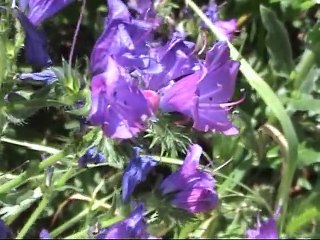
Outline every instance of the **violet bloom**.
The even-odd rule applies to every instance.
[[[183,164],[178,171],[175,172],[164,179],[160,186],[160,190],[162,195],[170,197],[171,203],[176,207],[184,209],[191,213],[197,213],[209,211],[215,207],[218,201],[218,197],[215,188],[215,182],[212,176],[208,173],[198,169],[199,164],[199,160],[202,153],[202,149],[198,144],[194,144],[189,147],[188,152]]]
[[[48,85],[49,85],[58,80],[58,78],[55,73],[51,68],[49,68],[40,72],[30,73],[22,73],[18,75],[18,78],[23,81],[25,82],[29,82],[37,84]]]
[[[79,166],[83,167],[90,163],[95,164],[103,163],[105,161],[105,157],[103,153],[102,152],[98,152],[96,146],[92,146],[87,150],[83,156],[81,156],[78,162]]]
[[[153,238],[147,231],[147,227],[144,221],[143,212],[144,214],[144,208],[143,204],[139,204],[131,214],[125,219],[108,227],[103,229],[96,235],[96,239],[146,239]]]
[[[56,13],[69,4],[75,0],[20,0],[19,3],[19,7],[21,11],[25,11],[26,8],[28,8],[28,12],[27,16],[32,23],[37,26],[41,24],[42,22],[56,14]]]
[[[30,64],[36,69],[42,69],[47,67],[51,65],[53,63],[52,62],[49,55],[48,56],[47,44],[47,40],[44,34],[37,29],[36,28],[22,12],[18,10],[15,10],[14,12],[16,16],[19,20],[25,32],[25,42],[24,40],[25,49],[26,61]]]
[[[106,22],[104,31],[98,39],[92,51],[90,64],[91,72],[93,76],[104,72],[107,67],[109,57],[112,57],[120,66],[128,68],[127,70],[132,71],[136,69],[142,69],[146,70],[150,68],[154,70],[155,63],[150,59],[149,55],[148,40],[150,40],[150,34],[153,29],[153,24],[144,21],[133,19],[132,18],[125,4],[118,0],[108,0],[108,4],[109,14]]]
[[[256,228],[252,229],[248,229],[246,232],[248,238],[251,239],[277,239],[279,238],[276,224],[276,220],[277,216],[272,216],[274,217],[270,217],[268,220],[261,223],[259,217],[257,223]]]
[[[237,29],[237,19],[224,20],[220,20],[219,16],[218,7],[214,0],[211,0],[208,5],[207,4],[204,8],[204,12],[206,15],[219,30],[225,35],[228,40],[232,39]],[[205,23],[201,22],[201,26],[206,27]]]
[[[124,70],[109,56],[106,72],[94,76],[91,82],[91,108],[89,116],[89,122],[94,125],[101,125],[106,136],[114,138],[124,139],[133,137],[144,128],[144,122],[152,113],[151,105],[150,105],[142,91],[136,86],[126,74]]]
[[[145,181],[146,178],[151,169],[155,166],[156,166],[157,162],[152,157],[146,156],[140,156],[141,149],[136,147],[137,148],[134,148],[135,153],[133,157],[130,161],[124,172],[122,180],[122,198],[123,202],[128,202],[129,199],[133,192],[136,185],[141,182]]]
[[[214,46],[207,54],[205,64],[200,64],[200,69],[176,82],[176,83],[161,90],[160,109],[166,112],[179,112],[193,119],[193,127],[198,130],[207,132],[209,130],[222,132],[226,135],[233,135],[239,132],[232,124],[228,118],[228,112],[232,106],[240,102],[227,103],[231,100],[235,86],[235,82],[239,67],[239,62],[230,60],[228,47],[226,42],[217,42]]]
[[[11,232],[9,228],[4,222],[1,218],[0,220],[0,239],[7,239],[11,236]]]
[[[42,239],[52,239],[52,238],[49,233],[47,229],[42,229],[39,235],[39,238]]]
[[[167,86],[170,81],[192,73],[194,72],[193,67],[195,66],[196,60],[192,55],[194,48],[194,43],[186,41],[181,37],[175,34],[171,40],[164,46],[153,49],[152,56],[162,65],[163,69],[160,73],[156,74],[150,74],[144,77],[147,88],[153,90],[158,90],[163,87]]]

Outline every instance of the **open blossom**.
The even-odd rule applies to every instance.
[[[98,39],[91,53],[90,64],[91,73],[93,76],[104,72],[107,67],[109,57],[112,57],[120,66],[128,68],[129,72],[138,69],[154,71],[156,63],[150,58],[148,45],[147,43],[150,38],[151,31],[153,30],[153,24],[141,20],[133,19],[130,14],[128,9],[124,3],[119,0],[108,0],[108,6],[109,12],[104,31]],[[160,71],[160,69],[156,71]]]
[[[30,64],[36,69],[42,69],[50,66],[52,63],[51,59],[48,53],[47,46],[47,40],[44,34],[39,30],[36,27],[20,10],[15,10],[14,12],[16,16],[19,20],[24,30],[25,34],[25,42],[24,40],[25,49],[26,61]]]
[[[110,137],[115,138],[124,139],[133,137],[144,128],[144,122],[146,118],[152,115],[151,103],[149,104],[146,97],[133,81],[129,78],[121,67],[110,57],[109,58],[106,71],[100,74],[94,76],[91,82],[91,108],[89,116],[89,122],[94,125],[101,125],[105,134]]]
[[[261,223],[260,219],[258,217],[256,228],[246,230],[246,234],[249,239],[277,239],[279,238],[277,229],[276,220],[278,218],[278,214],[280,213],[276,213],[276,214],[265,221]]]
[[[175,206],[186,210],[192,213],[198,213],[208,211],[214,208],[218,202],[218,198],[217,194],[215,190],[215,182],[212,176],[208,173],[198,169],[200,157],[202,153],[202,149],[199,145],[195,144],[190,146],[186,157],[183,164],[178,171],[175,172],[164,179],[160,186],[160,191],[163,196],[169,196],[171,203]]]
[[[130,161],[129,164],[124,171],[123,177],[122,180],[122,201],[127,202],[132,194],[136,185],[141,182],[145,180],[148,174],[153,167],[156,166],[157,162],[152,158],[148,156],[140,156],[139,152],[140,154],[141,149],[137,148],[134,148],[135,153],[133,157]]]
[[[147,227],[145,223],[143,215],[144,211],[144,207],[143,204],[139,204],[131,214],[125,219],[110,226],[111,227],[104,228],[96,235],[96,239],[148,239],[153,238],[147,231]]]
[[[181,37],[176,34],[175,33],[173,37],[166,45],[153,49],[152,50],[152,57],[158,61],[161,65],[163,69],[160,73],[154,74],[150,74],[144,77],[144,80],[147,88],[156,91],[168,85],[170,81],[192,73],[193,73],[193,67],[195,66],[196,60],[192,55],[194,48],[194,43],[185,40]]]
[[[161,90],[160,109],[166,112],[179,112],[193,119],[193,127],[198,130],[203,131],[208,131],[210,130],[222,132],[226,135],[233,135],[239,132],[232,124],[228,118],[228,112],[232,106],[239,102],[227,103],[231,100],[235,86],[235,82],[239,67],[239,62],[230,60],[228,47],[226,42],[217,42],[214,46],[207,54],[205,64],[200,64],[200,68],[192,74],[185,77],[171,85]]]
[[[41,24],[42,22],[51,17],[63,8],[73,2],[75,0],[20,0],[19,3],[19,7],[21,11],[24,11],[27,7],[28,9],[27,18],[36,26]]]
[[[205,6],[204,11],[204,12],[206,15],[212,22],[226,37],[229,40],[233,38],[233,36],[237,29],[237,19],[221,20],[219,17],[218,7],[214,0],[211,0],[208,5]],[[201,25],[205,27],[205,23],[202,22]]]

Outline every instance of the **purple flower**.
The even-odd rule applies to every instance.
[[[146,77],[144,77],[147,88],[153,90],[158,90],[163,87],[167,86],[170,81],[181,77],[193,73],[193,67],[195,66],[196,60],[192,55],[194,47],[194,43],[183,40],[184,39],[175,34],[171,40],[164,46],[154,49],[152,55],[161,65],[163,69],[160,73],[156,74],[150,74]]]
[[[25,53],[27,62],[37,69],[42,69],[47,67],[51,65],[53,63],[52,62],[49,55],[48,56],[47,45],[47,40],[44,34],[38,30],[36,28],[22,12],[18,10],[15,10],[14,12],[16,16],[19,20],[25,32],[25,43],[24,41],[25,49]]]
[[[106,136],[114,138],[124,139],[133,137],[144,128],[144,122],[152,113],[151,105],[141,90],[131,81],[130,77],[126,75],[125,71],[109,56],[106,72],[94,76],[91,82],[91,109],[89,117],[90,123],[94,125],[101,125]]]
[[[69,4],[75,0],[21,0],[19,3],[19,7],[21,11],[25,11],[28,5],[29,10],[27,15],[30,21],[35,25],[40,25],[42,22],[56,14],[56,13]]]
[[[39,235],[39,238],[42,239],[52,239],[52,238],[49,234],[48,230],[46,229],[42,229]]]
[[[122,180],[122,198],[123,202],[127,202],[132,194],[136,185],[141,182],[145,181],[146,178],[151,169],[155,166],[156,166],[157,162],[152,157],[146,156],[140,156],[141,149],[136,147],[137,148],[134,148],[135,153],[133,157],[130,161],[129,164],[124,171],[123,177]]]
[[[109,57],[111,56],[120,66],[128,68],[127,70],[132,71],[136,69],[154,69],[155,62],[150,59],[147,41],[150,40],[150,34],[153,29],[153,25],[144,21],[133,19],[132,18],[126,6],[119,0],[108,0],[109,14],[105,24],[105,28],[102,34],[98,39],[91,54],[91,59],[90,63],[91,73],[93,76],[104,72],[107,67]]]
[[[208,131],[210,130],[222,132],[226,135],[233,135],[239,132],[232,124],[228,118],[228,112],[230,107],[240,102],[227,103],[231,100],[234,90],[236,77],[239,67],[239,62],[230,60],[229,55],[229,50],[226,42],[217,42],[214,46],[207,54],[205,64],[200,64],[200,68],[192,74],[185,77],[172,85],[161,90],[160,109],[167,112],[179,112],[193,119],[194,122],[193,127],[198,130],[203,131]]]
[[[116,223],[109,227],[103,229],[96,235],[96,239],[136,239],[140,238],[144,239],[148,238],[148,239],[153,237],[147,232],[147,227],[144,221],[143,215],[144,209],[144,208],[143,204],[139,204],[131,214],[125,219],[117,223]]]
[[[251,239],[277,239],[279,238],[276,224],[277,214],[273,215],[275,216],[269,218],[268,220],[261,223],[259,218],[258,217],[256,228],[252,229],[248,229],[246,232],[248,238]]]
[[[18,76],[20,80],[29,82],[38,83],[46,85],[49,85],[58,80],[58,79],[54,71],[50,68],[49,68],[40,72],[30,73],[22,73],[18,75]]]
[[[198,144],[194,144],[189,147],[188,152],[183,164],[179,170],[165,178],[161,184],[160,187],[161,194],[170,196],[171,203],[176,207],[184,209],[192,213],[198,213],[208,211],[214,208],[218,202],[218,198],[217,194],[214,189],[215,187],[215,182],[212,176],[208,173],[201,170],[197,169],[199,164],[199,160],[202,153],[202,149]]]
[[[237,19],[224,20],[220,20],[218,11],[218,7],[214,0],[211,0],[208,5],[205,6],[203,10],[206,15],[219,30],[225,35],[228,40],[232,39],[234,34],[237,29]],[[201,25],[202,27],[206,27],[206,24],[202,22],[201,21]]]
[[[0,219],[0,239],[9,239],[9,238],[11,234],[11,232],[7,225],[6,225],[2,219]]]
[[[103,153],[99,152],[97,152],[97,148],[96,146],[92,146],[87,150],[83,156],[81,156],[78,162],[79,166],[83,167],[90,163],[97,164],[102,163],[105,161],[105,157]]]

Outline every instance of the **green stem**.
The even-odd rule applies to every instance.
[[[278,97],[271,88],[241,55],[235,47],[229,42],[227,38],[210,20],[192,0],[185,0],[190,7],[202,20],[219,40],[227,41],[230,50],[230,54],[233,59],[240,59],[240,70],[248,82],[257,92],[266,104],[272,111],[279,121],[281,125],[288,144],[288,159],[284,159],[284,167],[277,198],[279,207],[282,207],[280,223],[280,232],[284,225],[291,186],[293,178],[297,165],[297,154],[298,140],[292,122],[283,105]]]
[[[294,78],[294,89],[299,89],[301,85],[307,76],[315,62],[315,55],[311,50],[307,49],[306,49],[303,54],[299,63],[296,68],[295,73],[296,74]]]
[[[0,186],[0,194],[6,193],[8,192],[12,189],[17,187],[23,184],[24,183],[31,177],[28,172],[24,172],[22,173],[13,179],[5,183]],[[38,169],[36,170],[36,174],[37,173],[43,170],[49,166],[55,163],[65,156],[65,152],[63,151],[61,151],[57,153],[44,160],[40,163]]]
[[[45,209],[48,204],[49,203],[51,194],[48,193],[44,195],[41,201],[36,209],[32,214],[31,216],[21,230],[16,238],[18,239],[22,239],[29,230],[30,228],[33,224],[39,217],[44,209]]]
[[[50,236],[55,237],[62,233],[63,232],[67,229],[68,229],[78,222],[89,213],[90,209],[88,207],[81,212],[72,218],[68,220],[68,221],[61,225],[57,228],[53,230],[50,234]]]

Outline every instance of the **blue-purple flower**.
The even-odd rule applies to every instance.
[[[135,152],[133,157],[130,161],[124,172],[122,180],[122,198],[123,202],[127,202],[132,194],[134,190],[136,185],[141,182],[145,181],[146,178],[151,169],[155,166],[156,166],[157,162],[152,157],[146,156],[140,156],[141,149],[136,147],[135,149],[134,147],[134,152]]]
[[[75,0],[20,0],[19,3],[19,7],[21,11],[25,11],[27,8],[28,10],[27,16],[32,23],[37,26],[41,24],[42,22],[56,14],[59,11],[66,6],[73,2]]]
[[[148,45],[147,43],[151,36],[151,32],[153,29],[153,24],[140,20],[134,19],[132,18],[126,5],[119,0],[108,0],[108,4],[109,14],[106,22],[104,31],[98,39],[91,53],[90,64],[91,74],[94,76],[104,72],[109,62],[109,57],[111,57],[120,65],[130,71],[137,69],[141,69],[146,70],[150,68],[154,70],[155,62],[150,58]]]
[[[38,84],[49,85],[58,80],[58,77],[57,77],[55,72],[50,68],[48,68],[40,72],[28,73],[22,73],[18,75],[18,78],[23,81],[28,82],[34,83]]]
[[[83,156],[81,156],[78,162],[79,166],[83,167],[90,163],[95,164],[103,163],[106,159],[104,154],[102,152],[98,152],[98,150],[96,146],[92,146],[87,150]]]
[[[194,144],[189,147],[188,152],[183,164],[178,171],[175,172],[164,179],[160,186],[160,191],[163,196],[168,196],[171,202],[174,206],[185,210],[192,213],[198,213],[208,211],[214,208],[218,202],[218,198],[217,194],[215,190],[215,182],[212,176],[208,173],[199,169],[198,169],[200,157],[202,153],[202,149],[198,144]]]
[[[256,227],[252,229],[248,229],[246,232],[247,237],[250,239],[277,239],[279,238],[278,233],[276,222],[276,220],[278,216],[277,212],[276,214],[265,221],[264,221],[261,223],[259,216],[257,222]]]
[[[52,238],[49,233],[47,229],[43,229],[40,231],[39,238],[42,239],[52,239]]]
[[[185,40],[181,37],[176,34],[174,34],[173,38],[165,45],[151,50],[151,55],[156,61],[160,63],[163,69],[160,73],[155,74],[151,74],[144,76],[144,80],[147,88],[156,91],[168,85],[170,81],[181,77],[193,73],[193,67],[195,66],[196,60],[192,55],[194,48],[194,43]]]
[[[222,132],[226,135],[233,135],[239,132],[232,124],[228,118],[228,112],[230,108],[239,102],[227,103],[231,100],[235,86],[235,82],[239,67],[239,62],[230,60],[229,50],[226,42],[217,42],[207,54],[206,59],[204,64],[199,64],[199,69],[192,74],[187,76],[176,82],[160,90],[161,94],[160,103],[160,109],[166,112],[179,112],[193,119],[193,127],[198,130],[203,131],[208,131],[210,130]]]
[[[10,229],[9,228],[4,222],[1,218],[0,221],[0,239],[8,239],[10,237],[11,233]]]
[[[96,235],[96,239],[147,239],[154,238],[147,232],[147,228],[143,215],[144,211],[144,207],[143,204],[139,204],[131,214],[125,219],[108,227],[103,229]]]
[[[223,20],[222,21],[219,17],[218,7],[214,0],[211,0],[208,5],[207,4],[204,8],[204,12],[206,15],[219,30],[225,35],[228,40],[232,39],[237,29],[237,19]],[[201,22],[202,27],[206,27],[205,23]]]
[[[25,42],[24,40],[25,49],[26,61],[30,64],[36,69],[40,70],[44,68],[49,67],[52,63],[51,59],[48,53],[47,44],[47,40],[44,34],[39,30],[36,27],[20,10],[15,10],[14,12],[16,16],[19,20],[25,32]]]
[[[101,125],[106,136],[122,139],[131,138],[140,132],[144,127],[144,122],[148,117],[152,115],[152,110],[151,105],[144,94],[122,68],[109,56],[108,61],[107,68],[105,72],[94,76],[91,82],[91,108],[89,116],[89,122],[94,125]]]

